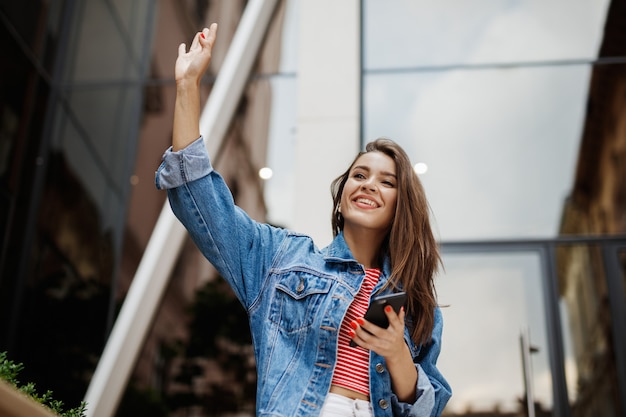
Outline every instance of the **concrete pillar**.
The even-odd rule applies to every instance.
[[[360,106],[360,0],[301,0],[299,23],[297,128],[295,196],[295,218],[293,229],[310,235],[321,248],[332,240],[332,232],[330,224],[332,204],[330,182],[345,170],[359,150]]]

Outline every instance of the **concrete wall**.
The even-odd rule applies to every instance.
[[[319,246],[325,246],[332,240],[331,219],[332,200],[330,193],[330,182],[345,170],[359,150],[360,66],[360,2],[356,0],[301,0],[298,69],[297,151],[295,199],[295,222],[292,229],[311,235]]]

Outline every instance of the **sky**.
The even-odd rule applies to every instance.
[[[381,135],[397,140],[407,150],[413,162],[427,163],[428,171],[420,176],[432,207],[436,232],[441,242],[555,237],[558,233],[562,209],[572,185],[577,159],[590,73],[589,65],[547,65],[560,60],[583,60],[596,58],[608,3],[604,0],[411,0],[365,0],[364,5],[365,60],[364,95],[364,136],[367,141]],[[443,259],[446,269],[437,280],[439,300],[444,305],[444,345],[439,365],[455,390],[449,409],[459,411],[468,407],[512,409],[522,392],[519,334],[525,330],[540,350],[533,358],[534,387],[537,398],[545,404],[552,403],[544,313],[542,303],[540,258],[536,252],[490,254],[448,255]],[[294,211],[290,196],[293,185],[291,158],[295,139],[297,64],[297,39],[298,0],[291,0],[288,5],[281,70],[296,77],[276,77],[272,82],[275,98],[271,126],[268,165],[274,169],[274,177],[265,186],[270,220],[288,226]],[[570,357],[566,363],[570,394],[574,395],[575,368]],[[567,307],[563,305],[563,320],[567,323]],[[565,335],[566,350],[569,355],[569,341]],[[518,64],[504,67],[498,64]]]

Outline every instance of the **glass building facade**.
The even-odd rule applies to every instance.
[[[138,135],[144,110],[144,97],[151,60],[151,46],[156,8],[155,1],[1,1],[0,41],[2,45],[0,109],[1,130],[0,171],[2,256],[0,262],[0,349],[9,351],[12,357],[25,363],[24,376],[72,401],[80,400],[84,393],[85,375],[95,364],[116,309],[114,292],[121,262],[127,208],[135,162]]]
[[[394,2],[394,7],[376,0],[363,2],[363,137],[390,136],[399,141],[422,168],[421,177],[430,200],[444,252],[445,271],[437,282],[446,325],[441,361],[442,372],[449,377],[455,393],[446,410],[449,415],[526,415],[530,406],[536,415],[620,415],[624,414],[624,293],[625,154],[603,161],[596,154],[623,146],[623,98],[615,99],[609,88],[601,91],[600,82],[623,86],[624,52],[613,43],[623,36],[624,7],[606,2],[576,1],[576,11],[563,18],[556,17],[569,5],[537,2],[439,2],[435,5],[409,1]],[[584,175],[605,176],[591,185],[599,189],[589,193],[579,179]],[[599,119],[597,106],[617,104],[612,116]],[[600,188],[606,190],[604,207],[594,212],[592,199],[602,199]],[[603,64],[619,57],[609,71]]]
[[[363,0],[356,2],[360,16],[360,144],[383,135],[400,142],[415,163],[429,198],[445,266],[436,283],[445,322],[440,367],[455,391],[445,416],[622,416],[626,411],[626,79],[626,6],[616,0],[432,2],[412,0]],[[208,96],[247,1],[89,0],[29,1],[0,1],[0,237],[0,350],[26,365],[23,380],[32,380],[72,405],[81,399],[166,198],[152,186],[154,171],[170,139],[174,86],[172,69],[178,44],[191,38],[199,26],[218,20],[221,34],[203,90],[203,100]],[[254,366],[248,340],[206,321],[216,306],[245,332],[240,309],[190,242],[186,244],[139,358],[118,415],[254,415]],[[215,159],[237,202],[255,218],[286,227],[294,225],[299,53],[302,0],[282,0],[279,4],[227,135]],[[198,336],[234,340],[227,350]],[[273,178],[262,182],[255,173],[264,166],[273,169]]]

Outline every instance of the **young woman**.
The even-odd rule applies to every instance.
[[[180,45],[175,68],[177,87],[172,148],[167,150],[156,176],[157,188],[167,189],[171,207],[202,252],[230,284],[249,315],[258,373],[257,416],[439,416],[451,394],[450,387],[436,367],[442,330],[442,317],[436,302],[433,278],[440,262],[438,249],[430,227],[428,207],[424,192],[405,152],[390,139],[377,139],[357,156],[347,171],[332,183],[334,205],[332,223],[335,238],[327,248],[319,250],[308,236],[256,222],[234,204],[231,194],[220,175],[214,171],[199,131],[199,82],[208,66],[218,27],[214,24],[196,35],[188,51],[184,43]],[[385,309],[389,327],[380,327],[362,318],[372,297],[400,291],[407,292],[406,310]]]

